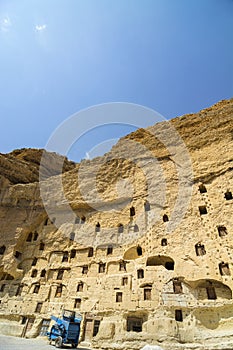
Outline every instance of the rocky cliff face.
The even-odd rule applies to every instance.
[[[164,349],[233,349],[233,320],[232,283],[233,265],[232,254],[233,238],[232,200],[233,184],[233,99],[219,103],[196,114],[187,115],[145,129],[140,129],[122,139],[104,156],[91,161],[86,160],[75,166],[66,160],[63,175],[57,175],[57,167],[52,154],[42,158],[41,170],[46,179],[39,184],[38,179],[41,151],[30,150],[16,151],[0,157],[1,188],[0,197],[1,240],[0,245],[0,290],[1,308],[0,331],[16,335],[35,336],[46,329],[50,314],[60,315],[63,308],[73,309],[83,315],[82,339],[101,349],[138,349],[147,343],[155,344],[159,342]]]
[[[41,158],[44,151],[40,149],[18,149],[20,150],[15,150],[8,154],[0,154],[0,180],[1,188],[9,185],[21,183],[23,184],[37,182],[39,181],[39,171]],[[63,172],[70,171],[68,170],[74,169],[75,165],[73,162],[68,161],[66,157],[61,156],[55,153],[47,152],[47,164],[44,164],[43,172],[48,177],[52,176],[57,175],[57,162],[63,161]]]

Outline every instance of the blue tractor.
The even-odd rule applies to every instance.
[[[77,348],[79,339],[80,331],[80,326],[82,318],[81,315],[76,315],[74,311],[67,310],[63,310],[62,318],[58,318],[54,316],[51,316],[51,319],[55,321],[56,323],[52,326],[50,331],[48,332],[47,333],[50,344],[54,342],[56,347],[61,349],[63,345],[70,344],[72,345],[72,348]]]

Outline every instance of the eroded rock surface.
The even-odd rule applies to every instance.
[[[0,220],[1,224],[0,259],[0,332],[10,335],[33,337],[46,331],[51,313],[60,316],[63,308],[74,310],[81,313],[83,317],[81,339],[99,349],[139,349],[147,344],[159,345],[164,349],[233,349],[233,304],[232,300],[233,278],[233,220],[232,216],[233,202],[233,99],[219,103],[196,114],[187,115],[145,129],[140,129],[122,139],[104,156],[75,165],[66,161],[65,172],[58,176],[56,164],[49,158],[45,158],[43,173],[46,178],[41,185],[38,181],[39,167],[42,151],[23,150],[0,156]]]
[[[41,149],[19,149],[7,154],[0,154],[0,182],[1,188],[8,185],[21,183],[23,184],[35,182],[39,182],[39,175],[40,163],[42,155],[44,151]],[[63,172],[65,172],[75,168],[75,164],[72,162],[67,160],[67,158],[51,152],[47,152],[47,161],[44,166],[41,170],[47,177],[53,176],[58,174],[57,169],[57,163],[61,161],[63,162]]]

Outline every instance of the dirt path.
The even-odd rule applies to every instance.
[[[57,349],[53,346],[49,345],[47,341],[42,339],[24,339],[15,337],[7,336],[0,335],[0,350],[53,350]],[[92,350],[90,349],[84,348],[78,347],[77,350]],[[66,349],[70,349],[72,348],[67,346]]]

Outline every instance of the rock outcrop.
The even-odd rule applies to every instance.
[[[0,181],[1,187],[21,183],[23,184],[37,182],[39,181],[39,177],[40,163],[42,155],[44,151],[41,149],[19,149],[7,154],[0,154]],[[47,152],[47,164],[44,164],[43,172],[48,177],[52,176],[57,175],[57,162],[63,161],[63,172],[65,172],[75,168],[75,163],[67,160],[67,158],[59,155],[53,152]]]
[[[59,316],[64,308],[82,313],[82,340],[99,349],[139,349],[147,344],[159,345],[164,349],[226,349],[233,349],[233,260],[232,256],[233,240],[233,99],[221,102],[202,111],[157,124],[147,129],[140,129],[122,139],[104,156],[74,164],[66,161],[60,176],[54,155],[42,154],[41,150],[31,150],[15,151],[8,155],[0,155],[0,218],[1,222],[0,259],[0,332],[21,336],[32,337],[45,334],[51,313]],[[42,175],[39,182],[39,164]]]

